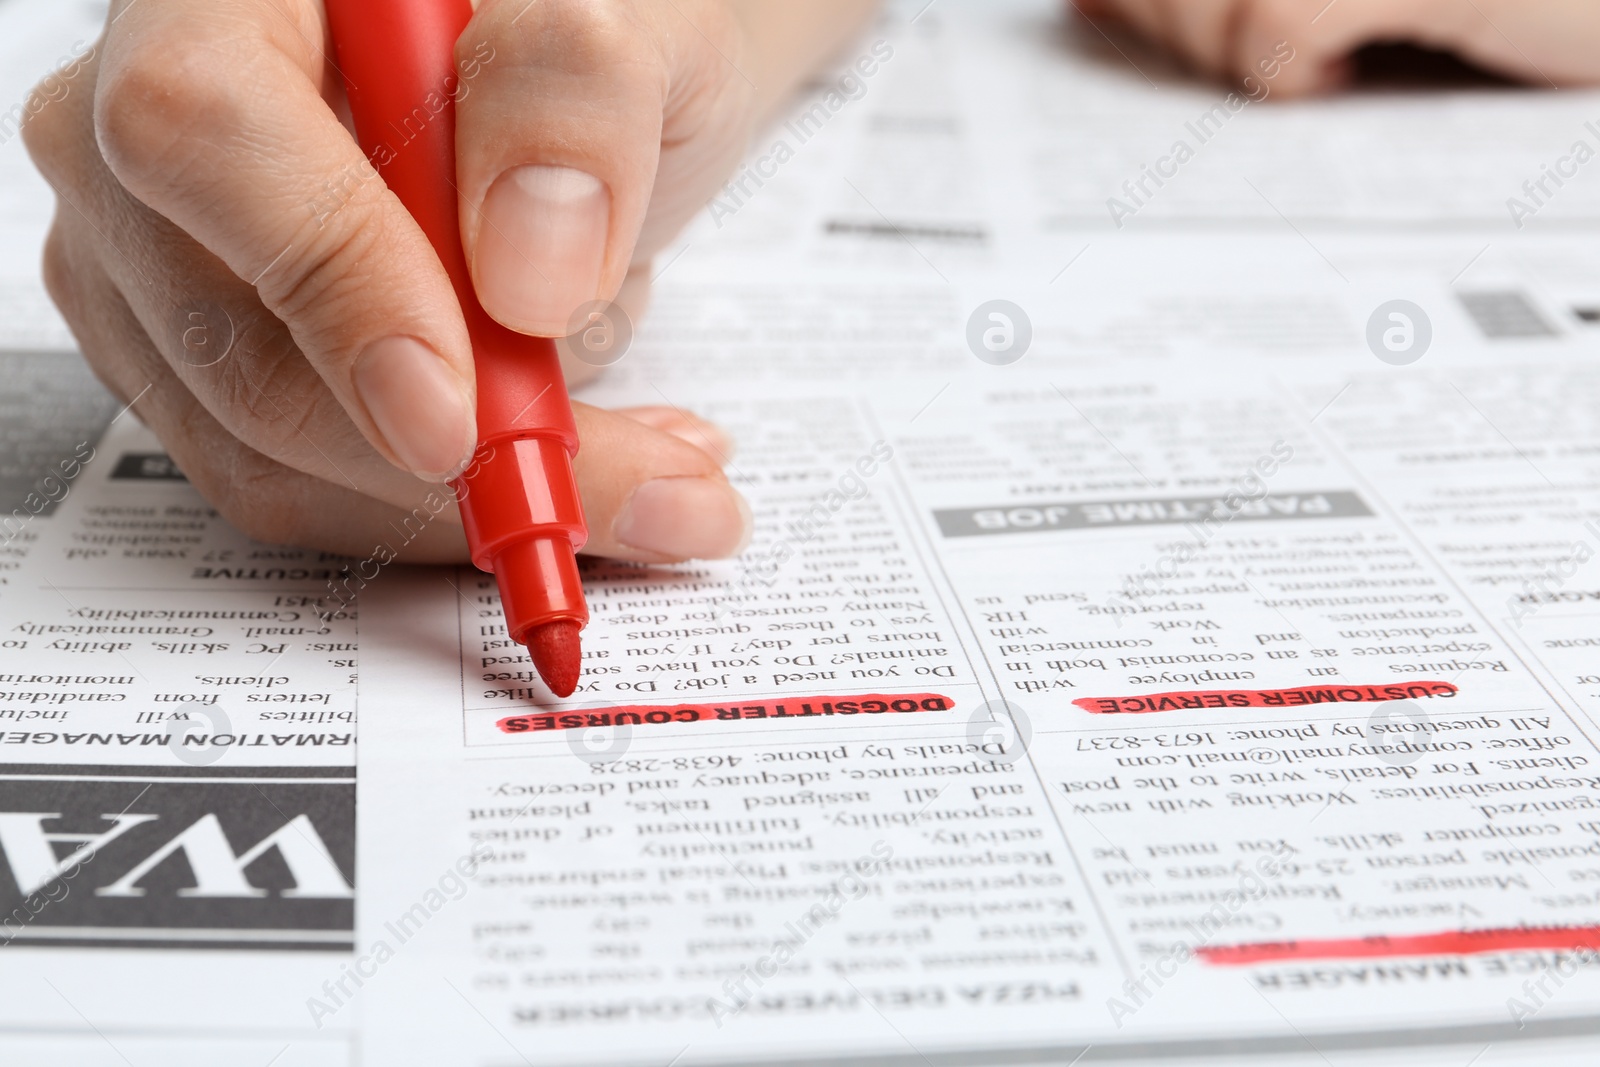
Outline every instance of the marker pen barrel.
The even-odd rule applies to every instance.
[[[571,463],[579,442],[554,342],[516,333],[491,318],[477,299],[462,244],[455,179],[455,103],[466,90],[454,64],[455,43],[473,15],[470,0],[326,0],[326,10],[359,141],[370,162],[427,235],[452,282],[472,340],[477,384],[478,449],[464,474],[451,484],[457,493],[474,564],[496,575],[509,636],[528,646],[541,675],[556,695],[567,696],[576,685],[581,657],[577,633],[589,619],[574,555],[588,536]]]

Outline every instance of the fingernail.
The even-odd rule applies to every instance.
[[[609,227],[610,193],[604,182],[585,172],[567,167],[526,165],[506,171],[492,184],[485,198],[474,253],[474,276],[477,293],[486,310],[504,324],[520,331],[550,336],[566,336],[571,315],[583,304],[596,300]]]
[[[675,559],[713,559],[735,556],[747,546],[752,526],[751,512],[742,495],[726,482],[706,477],[660,477],[636,487],[612,526],[615,538],[625,546]]]
[[[476,440],[476,417],[460,379],[438,353],[412,337],[394,336],[371,343],[358,357],[353,371],[354,387],[383,438],[404,468],[430,481],[444,481],[470,459]]]

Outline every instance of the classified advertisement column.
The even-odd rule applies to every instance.
[[[1586,886],[1600,852],[1597,759],[1586,721],[1564,707],[1408,521],[1421,508],[1394,480],[1372,481],[1265,378],[1132,380],[1106,372],[1066,384],[1017,380],[944,400],[939,424],[894,435],[907,491],[967,616],[1070,841],[1081,842],[1090,884],[1135,965],[1133,980],[1100,996],[1104,1016],[1125,1034],[1158,1025],[1194,1002],[1241,1012],[1264,997],[1297,1028],[1486,1026],[1510,1037],[1557,1024],[1590,1026],[1599,915]],[[1352,388],[1335,409],[1358,421],[1370,400]],[[961,443],[961,468],[939,463]]]
[[[362,1050],[370,1063],[392,1062],[407,1049],[489,1064],[509,1050],[574,1062],[760,1060],[795,1055],[902,1055],[907,1035],[924,1049],[1054,1042],[1100,1013],[1086,995],[1129,974],[1108,938],[1039,781],[993,705],[993,679],[968,657],[975,644],[908,528],[902,502],[889,488],[897,451],[871,433],[854,399],[794,397],[723,405],[714,414],[741,438],[731,473],[753,502],[756,538],[740,560],[666,568],[590,563],[584,682],[569,701],[553,699],[506,635],[492,578],[473,572],[407,575],[377,583],[364,600],[362,870],[369,873],[355,968],[367,977],[356,999],[370,1025]],[[319,993],[319,1012],[340,1006]]]

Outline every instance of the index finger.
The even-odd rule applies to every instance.
[[[334,79],[320,10],[303,0],[133,0],[113,6],[95,101],[95,135],[114,175],[133,195],[186,231],[256,289],[264,305],[286,324],[297,345],[368,440],[397,466],[439,481],[469,457],[476,435],[471,347],[450,282],[422,231],[376,173],[324,98]],[[226,425],[230,416],[219,400],[207,404]]]

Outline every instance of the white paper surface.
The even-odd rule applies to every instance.
[[[1110,206],[1227,94],[1186,78],[1134,41],[1059,26],[1054,3],[976,4],[897,7],[753,145],[748,165],[657,267],[654,307],[627,356],[586,400],[681,405],[721,421],[741,443],[727,471],[757,508],[758,536],[741,560],[664,569],[592,565],[583,691],[554,703],[501,631],[492,581],[472,571],[387,569],[361,593],[362,627],[264,617],[195,621],[197,612],[302,612],[342,562],[261,549],[225,530],[163,464],[157,443],[115,408],[75,407],[95,454],[64,499],[1,550],[0,646],[0,674],[109,681],[5,683],[0,708],[9,819],[60,799],[56,832],[103,830],[125,785],[153,831],[216,814],[234,860],[307,808],[332,867],[299,835],[241,872],[264,896],[207,899],[190,853],[150,872],[145,898],[96,895],[96,922],[144,943],[100,948],[58,901],[27,925],[79,943],[0,945],[0,1050],[7,1062],[122,1063],[1160,1063],[1250,1053],[1271,1064],[1587,1064],[1600,1026],[1590,928],[1600,923],[1597,574],[1595,185],[1584,172],[1518,227],[1507,202],[1589,133],[1596,95],[1474,89],[1243,107],[1130,216]],[[6,164],[8,315],[0,348],[68,343],[33,276],[48,198],[30,171]],[[1374,310],[1395,299],[1424,310],[1432,345],[1413,366],[1386,366],[1365,340]],[[974,311],[997,298],[1023,309],[1032,342],[1015,366],[983,364],[967,339]],[[80,18],[10,6],[34,57],[69,50]],[[1568,948],[1460,952],[1440,935],[1527,927]],[[16,499],[81,443],[71,434],[41,450],[8,443]],[[355,669],[363,716],[358,833],[348,826]],[[317,947],[179,949],[162,942],[187,929],[222,945],[249,935]],[[139,863],[109,843],[83,869],[103,889]],[[209,626],[208,635],[17,630],[89,625]],[[1303,956],[1240,965],[1220,950],[1287,941]],[[214,736],[222,714],[235,740],[221,750],[158,717],[178,709]],[[145,812],[139,790],[153,778],[170,803]],[[1407,949],[1359,943],[1374,936],[1435,938]],[[57,640],[128,644],[112,651],[47,647]],[[2,846],[17,890],[20,829]],[[566,714],[622,725],[561,729]],[[158,741],[88,742],[112,730]]]

